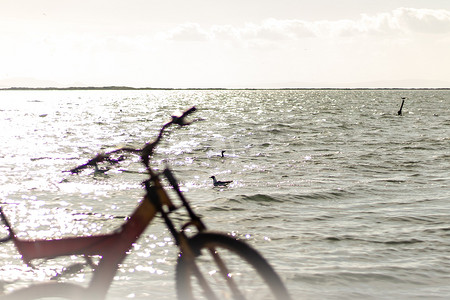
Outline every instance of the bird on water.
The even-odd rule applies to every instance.
[[[232,182],[233,181],[218,181],[215,176],[213,176],[209,177],[213,179],[213,184],[215,187],[220,186],[226,186]]]

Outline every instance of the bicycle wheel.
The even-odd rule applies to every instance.
[[[282,281],[265,259],[254,249],[243,242],[226,235],[218,233],[201,233],[189,239],[189,244],[196,256],[194,261],[181,253],[178,260],[176,270],[176,281],[178,300],[209,299],[230,299],[241,300],[245,299],[260,300],[267,299],[286,300],[291,299]]]
[[[20,300],[43,299],[64,299],[81,300],[92,299],[86,294],[86,289],[80,286],[74,284],[66,283],[51,282],[49,283],[43,283],[34,285],[18,290],[6,295],[0,296],[0,300]]]

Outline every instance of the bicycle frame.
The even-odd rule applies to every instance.
[[[142,161],[146,166],[150,178],[144,182],[146,193],[142,200],[126,222],[117,230],[113,233],[88,236],[69,237],[58,239],[48,239],[26,240],[18,238],[0,206],[0,216],[9,231],[9,237],[2,241],[11,239],[22,256],[22,260],[30,266],[33,259],[49,259],[62,256],[77,255],[84,255],[89,265],[94,267],[93,276],[86,291],[92,299],[104,299],[120,264],[126,256],[132,245],[149,225],[158,212],[160,213],[177,244],[184,253],[190,253],[187,238],[184,233],[184,229],[189,226],[195,226],[199,232],[206,229],[205,225],[193,211],[181,192],[177,182],[169,169],[165,169],[163,173],[179,197],[183,205],[177,208],[168,195],[161,183],[160,175],[156,174],[149,165],[149,158],[152,154],[155,147],[162,137],[163,131],[172,124],[185,125],[184,117],[196,109],[192,108],[179,117],[172,117],[172,121],[163,126],[158,137],[153,143],[149,143],[141,150],[123,148],[106,154],[98,156],[87,163],[71,170],[72,173],[76,173],[81,169],[109,157],[109,155],[120,151],[136,153],[140,151]],[[190,220],[178,231],[168,215],[182,206],[187,210]],[[94,266],[89,256],[101,256],[98,265]]]
[[[127,221],[117,230],[113,233],[107,234],[88,236],[71,237],[49,240],[42,239],[34,240],[26,240],[18,238],[9,223],[2,209],[0,208],[1,217],[10,232],[10,237],[21,255],[24,262],[29,265],[33,259],[49,259],[61,256],[78,255],[84,255],[86,258],[90,256],[101,256],[98,265],[94,267],[93,277],[86,291],[89,295],[99,299],[104,298],[112,282],[120,263],[123,261],[132,245],[149,225],[157,213],[161,213],[162,216],[180,248],[186,248],[186,243],[182,242],[184,235],[181,231],[176,230],[168,215],[167,211],[162,208],[167,207],[172,211],[176,209],[174,205],[164,189],[161,185],[159,177],[156,176],[151,179],[153,186],[146,185],[147,193]],[[183,227],[193,224],[203,224],[200,220],[193,212],[187,202],[182,205],[195,216]],[[205,227],[204,226],[196,226],[202,231]],[[167,168],[164,173],[171,174]],[[173,175],[170,180],[174,180]]]

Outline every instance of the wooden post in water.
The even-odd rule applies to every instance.
[[[404,102],[406,98],[404,97],[402,97],[402,101],[401,106],[398,112],[398,115],[402,115],[402,110],[404,103]]]

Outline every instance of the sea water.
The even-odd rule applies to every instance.
[[[191,118],[194,123],[187,127],[172,129],[156,152],[151,165],[160,170],[169,164],[180,183],[183,191],[210,229],[226,232],[246,241],[260,251],[278,272],[295,299],[449,299],[450,293],[450,90],[128,90],[116,91],[69,90],[65,91],[0,91],[0,202],[17,234],[24,238],[50,238],[111,232],[116,229],[137,205],[143,194],[141,183],[144,177],[138,158],[133,157],[100,176],[89,169],[75,176],[65,172],[100,153],[125,146],[140,147],[155,137],[160,127],[175,113],[196,105],[198,111]],[[175,299],[174,279],[177,250],[171,237],[160,220],[155,220],[133,247],[118,272],[108,294],[108,299]],[[4,292],[33,283],[48,280],[78,257],[34,262],[35,268],[24,265],[12,242],[0,244],[0,282]],[[86,285],[91,275],[87,269],[60,279]],[[213,188],[211,175],[234,182],[227,188]],[[401,117],[397,114],[403,97],[406,98]]]

